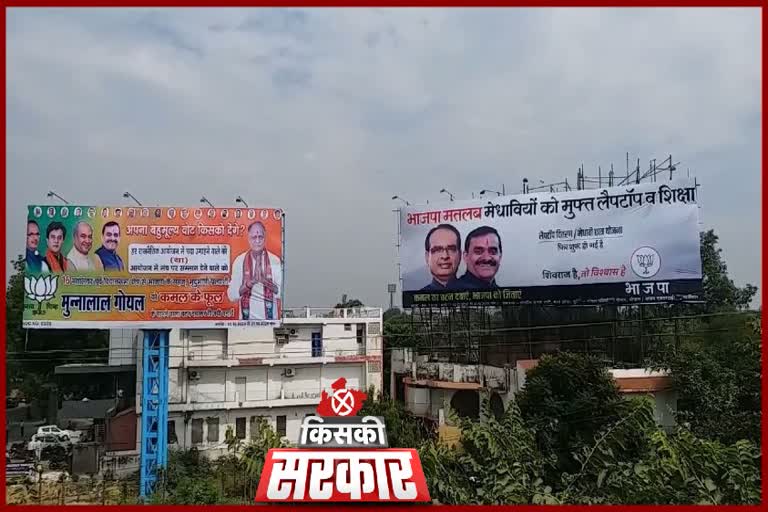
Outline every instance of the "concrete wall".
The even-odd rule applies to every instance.
[[[220,368],[208,367],[192,370],[198,378],[194,380],[187,380],[188,370],[183,368],[171,370],[173,378],[169,379],[172,403],[203,404],[201,403],[246,402],[287,399],[309,398],[319,399],[322,390],[328,390],[333,382],[343,376],[347,381],[347,387],[362,388],[366,386],[364,370],[366,363],[351,363],[308,366],[295,366],[285,365],[273,366]],[[245,379],[245,393],[241,393],[243,381],[239,379]]]
[[[103,399],[101,400],[75,401],[71,400],[62,402],[62,407],[58,410],[57,421],[65,424],[68,419],[102,418],[106,418],[106,412],[111,408],[115,407],[117,402],[116,399]]]
[[[178,442],[170,446],[186,450],[192,447],[209,452],[209,456],[218,456],[226,452],[226,432],[229,427],[236,433],[237,418],[245,418],[246,429],[244,443],[248,442],[252,434],[251,428],[252,424],[251,417],[263,417],[273,430],[277,430],[279,417],[284,417],[286,429],[284,439],[290,443],[298,443],[300,425],[305,416],[315,413],[315,406],[264,408],[242,408],[225,411],[220,410],[192,412],[185,424],[185,414],[175,413],[169,414],[169,419],[173,424]],[[202,442],[192,444],[192,427],[194,419],[202,419]],[[218,441],[208,441],[209,427],[208,418],[217,418],[219,423],[218,429],[219,433]]]
[[[142,344],[141,331],[130,329],[111,329],[109,345],[110,347],[108,361],[108,365],[129,365],[136,364],[137,347]]]

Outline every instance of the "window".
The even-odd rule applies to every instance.
[[[266,426],[269,422],[262,416],[250,416],[250,436],[252,440],[255,440],[262,426]]]
[[[208,427],[208,431],[207,440],[210,443],[219,443],[219,420],[218,416],[213,418],[207,418]]]
[[[235,377],[235,387],[237,396],[236,401],[243,402],[247,400],[246,395],[246,385],[247,381],[246,377]]]
[[[168,441],[167,439],[168,444],[174,444],[178,443],[178,440],[176,432],[176,427],[175,420],[168,420],[167,426],[168,437]]]
[[[236,437],[239,439],[245,439],[246,435],[246,417],[237,417],[236,420]]]
[[[191,441],[193,445],[198,445],[202,443],[203,439],[203,419],[193,419],[192,421]]]
[[[344,330],[347,331],[351,331],[351,324],[344,324]]]
[[[286,418],[288,417],[284,416],[276,416],[276,433],[282,437],[286,436],[286,429],[287,423]]]
[[[311,345],[312,357],[321,357],[323,351],[322,336],[322,332],[313,332],[311,336]]]

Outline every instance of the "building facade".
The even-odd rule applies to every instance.
[[[518,359],[514,365],[497,366],[484,364],[462,364],[430,361],[427,356],[419,356],[408,348],[391,349],[390,395],[405,404],[406,408],[416,416],[432,423],[436,426],[451,425],[449,410],[466,417],[477,418],[480,414],[480,401],[484,398],[489,398],[491,411],[498,415],[503,412],[506,406],[525,385],[527,373],[539,363],[537,359]],[[666,372],[650,371],[644,368],[629,369],[609,369],[620,392],[625,395],[650,395],[654,402],[654,416],[657,423],[664,428],[673,428],[676,424],[677,396],[672,387],[671,379]]]
[[[382,390],[382,309],[361,307],[345,309],[305,308],[285,310],[282,327],[233,328],[227,329],[173,329],[169,337],[169,445],[181,449],[195,448],[213,458],[227,452],[226,432],[231,429],[233,435],[247,444],[260,417],[288,442],[297,442],[301,422],[305,416],[313,414],[323,390],[328,391],[335,380],[344,377],[349,388]],[[119,360],[124,364],[128,353],[141,362],[141,330],[126,336],[125,331],[114,331],[110,351],[120,355]],[[140,433],[142,369],[138,363],[136,383],[136,413]]]

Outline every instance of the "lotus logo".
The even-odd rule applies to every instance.
[[[661,265],[660,256],[654,248],[650,247],[641,247],[634,252],[630,262],[633,271],[639,278],[652,278],[659,272]]]
[[[58,276],[52,275],[36,277],[32,276],[24,278],[25,292],[28,299],[39,302],[38,311],[42,309],[42,302],[47,301],[53,298],[57,289],[58,281]]]

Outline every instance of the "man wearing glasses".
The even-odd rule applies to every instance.
[[[424,287],[421,291],[442,291],[453,288],[461,258],[460,250],[461,246],[460,232],[454,227],[447,224],[440,224],[429,231],[425,239],[425,260],[432,276],[432,282]]]
[[[33,273],[48,272],[49,270],[48,266],[38,249],[40,238],[40,231],[38,223],[33,220],[29,220],[27,227],[26,258],[26,270]]]

